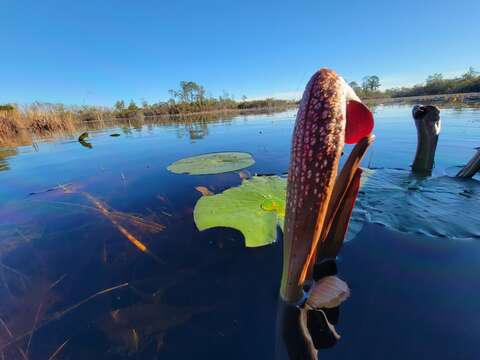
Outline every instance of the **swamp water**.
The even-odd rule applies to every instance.
[[[296,111],[270,115],[239,116],[222,121],[138,125],[92,131],[86,147],[75,140],[40,141],[34,147],[0,148],[0,355],[7,359],[272,359],[278,346],[276,316],[282,257],[281,231],[275,244],[257,248],[245,248],[242,233],[225,227],[198,232],[193,219],[193,208],[202,194],[194,188],[202,186],[217,194],[242,182],[238,172],[211,175],[179,175],[165,169],[176,160],[209,152],[230,151],[249,152],[256,162],[247,169],[251,174],[285,174],[288,169],[291,137]],[[480,327],[480,257],[480,178],[462,181],[450,178],[473,154],[473,148],[480,145],[480,111],[471,109],[441,109],[442,129],[438,146],[434,173],[431,178],[412,177],[408,170],[415,154],[416,132],[409,106],[376,107],[375,112],[377,139],[363,162],[368,171],[354,214],[351,232],[337,262],[340,277],[350,285],[351,297],[341,305],[339,322],[335,327],[342,337],[335,347],[319,351],[319,359],[479,359]],[[143,252],[128,239],[128,233],[149,249]]]

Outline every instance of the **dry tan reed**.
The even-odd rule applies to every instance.
[[[12,107],[9,109],[0,109],[0,145],[8,145],[13,144],[20,145],[31,143],[33,137],[42,137],[54,135],[71,135],[84,129],[92,127],[97,128],[101,128],[105,126],[105,122],[111,115],[107,109],[97,108],[65,108],[61,105],[39,104],[34,104],[26,107]]]

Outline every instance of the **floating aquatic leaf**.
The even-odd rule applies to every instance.
[[[109,135],[112,137],[120,137],[121,135],[117,133],[114,133]]]
[[[277,199],[266,199],[260,205],[263,210],[268,211],[275,211],[277,212],[279,216],[283,218],[285,215],[285,206],[284,202],[276,200]]]
[[[88,132],[85,132],[83,133],[79,136],[78,141],[81,142],[87,139],[89,136]]]
[[[89,137],[89,136],[88,132],[84,132],[79,136],[78,141],[82,146],[92,149],[93,148],[92,144],[87,141]]]
[[[185,158],[177,161],[166,168],[173,173],[182,174],[199,175],[224,173],[239,170],[253,165],[255,162],[250,154],[239,152],[223,152],[219,153],[214,153]]]
[[[85,140],[79,140],[79,143],[84,147],[91,149],[93,148],[93,145]]]
[[[229,189],[220,194],[212,196],[202,196],[197,203],[194,210],[194,219],[197,227],[200,231],[215,227],[229,227],[239,230],[244,235],[246,247],[256,247],[270,244],[275,241],[277,224],[283,229],[283,222],[285,213],[286,179],[275,176],[270,177],[254,177],[249,180],[244,180],[240,186]]]
[[[205,196],[209,196],[214,195],[214,193],[210,191],[207,187],[203,186],[198,186],[194,188],[203,195]]]

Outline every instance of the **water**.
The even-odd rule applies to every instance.
[[[194,187],[206,186],[217,193],[241,183],[238,173],[201,176],[175,175],[165,169],[170,163],[183,157],[218,151],[242,151],[251,153],[256,162],[248,171],[261,174],[282,174],[288,171],[290,142],[295,111],[277,114],[242,116],[208,122],[140,124],[90,132],[90,148],[82,146],[74,139],[43,141],[38,144],[0,150],[0,316],[12,335],[0,324],[0,350],[7,359],[21,358],[21,350],[31,359],[47,359],[59,348],[57,358],[148,359],[272,359],[281,339],[276,334],[277,303],[281,266],[281,236],[276,244],[261,248],[244,248],[242,234],[231,229],[196,230],[191,211],[201,194]],[[416,194],[424,208],[435,210],[422,194],[439,192],[451,181],[456,209],[472,215],[437,221],[426,227],[427,220],[403,217],[417,205],[397,194],[390,202],[376,201],[387,197],[380,192],[361,195],[355,220],[358,226],[352,240],[346,243],[338,260],[339,276],[351,286],[352,295],[341,307],[337,330],[343,337],[334,347],[319,351],[319,359],[401,359],[410,358],[479,359],[477,340],[480,335],[480,294],[478,278],[480,271],[479,223],[475,216],[480,184],[478,178],[462,183],[449,177],[473,155],[473,148],[480,145],[480,110],[442,109],[442,127],[433,178],[423,179]],[[404,184],[415,153],[416,132],[408,105],[375,108],[377,140],[363,162],[378,171],[370,187],[386,187],[397,179],[390,172],[402,172],[399,182]],[[148,246],[155,259],[139,251],[94,204],[86,194],[100,200],[125,228]],[[165,228],[139,226],[129,215],[138,215],[150,224],[162,224]],[[439,202],[448,219],[448,206]],[[456,194],[467,188],[469,197]],[[99,291],[117,286],[121,287],[95,295]]]

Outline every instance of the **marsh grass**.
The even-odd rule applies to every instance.
[[[105,122],[112,116],[108,109],[84,106],[79,108],[75,107],[67,108],[63,105],[35,103],[26,107],[0,105],[0,144],[6,145],[15,144],[25,144],[32,143],[33,138],[40,138],[54,135],[65,136],[71,135],[83,129],[92,127],[97,128],[102,128],[106,126]]]
[[[80,106],[73,106],[67,107],[61,104],[35,103],[27,106],[5,105],[0,105],[0,146],[8,146],[31,145],[35,140],[56,137],[73,137],[82,132],[103,129],[120,125],[127,130],[131,128],[138,129],[145,124],[166,124],[177,125],[196,124],[187,130],[192,138],[205,136],[205,128],[197,128],[199,122],[206,128],[207,123],[218,121],[228,121],[238,115],[261,113],[271,113],[284,110],[293,107],[295,103],[273,102],[265,107],[258,107],[264,103],[260,102],[258,106],[250,108],[243,108],[241,103],[234,108],[184,108],[176,103],[174,110],[161,111],[151,106],[144,109],[139,109],[134,112],[125,112],[113,110],[106,107]]]
[[[13,138],[17,138],[20,134],[22,127],[22,122],[20,118],[19,112],[15,109],[4,109],[0,109],[0,143],[6,143]]]

